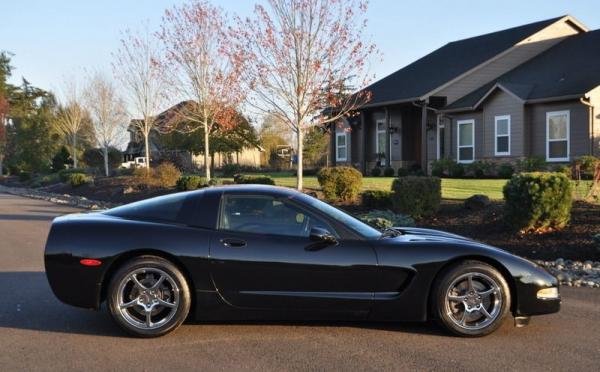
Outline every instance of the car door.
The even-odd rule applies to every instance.
[[[372,303],[373,291],[378,281],[376,256],[372,247],[363,240],[338,238],[336,244],[320,244],[310,240],[309,233],[313,227],[323,228],[336,235],[330,224],[301,206],[286,198],[282,199],[273,196],[226,193],[222,196],[217,232],[212,237],[210,246],[211,274],[216,287],[224,299],[232,306],[244,308],[363,312],[368,311]]]

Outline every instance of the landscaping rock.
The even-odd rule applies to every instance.
[[[539,265],[544,267],[549,272],[557,277],[561,285],[576,287],[600,288],[600,263],[587,260],[583,262],[579,261],[565,260],[561,258],[554,261],[536,261]]]
[[[477,194],[472,196],[465,200],[464,204],[465,208],[469,209],[470,210],[480,210],[485,208],[490,205],[490,200],[488,196],[480,194]]]
[[[106,202],[91,200],[81,196],[75,196],[67,194],[59,194],[42,191],[34,189],[21,188],[17,187],[9,187],[0,185],[0,192],[8,193],[9,194],[31,198],[45,200],[57,204],[81,208],[94,210],[111,208],[117,206],[118,204]]]

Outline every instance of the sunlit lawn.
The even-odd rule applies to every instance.
[[[494,200],[499,200],[503,199],[502,189],[508,180],[502,179],[454,179],[444,178],[442,181],[442,197],[445,199],[465,199],[476,194],[483,194]],[[390,190],[394,177],[363,177],[363,190]],[[290,175],[290,172],[268,173],[268,175],[272,177],[278,186],[295,187],[296,183],[296,178]],[[580,199],[586,196],[590,188],[591,181],[581,181],[577,187],[574,181],[574,194],[575,198]],[[304,187],[308,189],[320,189],[316,176],[304,176]]]

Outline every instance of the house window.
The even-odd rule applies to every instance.
[[[547,112],[546,117],[546,161],[569,161],[570,145],[569,141],[570,133],[570,111],[558,111],[556,112]]]
[[[460,163],[468,163],[473,162],[474,158],[474,124],[475,124],[474,120],[461,120],[457,122],[457,161]]]
[[[506,115],[502,116],[495,116],[495,156],[503,156],[510,155],[510,139],[511,115]]]
[[[347,161],[347,138],[346,133],[336,133],[336,161]]]
[[[379,161],[382,166],[385,166],[386,157],[385,156],[386,150],[385,152],[386,146],[386,133],[387,133],[385,124],[385,120],[378,120],[376,123],[376,154]]]

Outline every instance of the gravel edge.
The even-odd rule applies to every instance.
[[[34,199],[45,200],[56,204],[92,210],[108,209],[119,205],[119,204],[94,200],[91,200],[81,196],[75,196],[67,194],[59,194],[25,188],[11,187],[0,185],[0,192]]]

